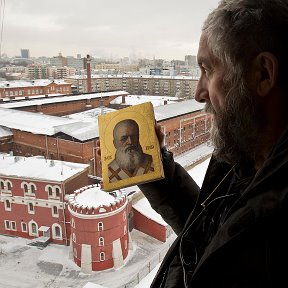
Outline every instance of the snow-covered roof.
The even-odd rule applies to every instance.
[[[23,80],[5,81],[0,81],[0,88],[12,88],[25,87],[46,86],[54,82],[55,84],[60,85],[66,84],[70,84],[71,83],[66,82],[62,79],[48,80],[50,79],[34,79],[36,80],[27,81]]]
[[[79,173],[84,171],[90,165],[86,164],[74,163],[65,161],[55,160],[48,160],[43,157],[38,156],[32,157],[13,156],[9,154],[0,153],[0,177],[3,176],[10,177],[12,176],[29,179],[35,179],[39,180],[46,181],[62,182],[74,176]]]
[[[83,191],[75,196],[74,201],[81,206],[87,207],[90,208],[95,207],[99,207],[102,205],[107,205],[107,206],[115,202],[115,197],[104,191],[98,186],[94,186]],[[75,195],[70,195],[71,198]]]
[[[174,103],[178,101],[178,97],[159,96],[139,95],[129,95],[125,97],[125,103],[123,103],[125,105],[133,105],[143,103],[148,101],[152,103],[154,107],[162,105],[164,105],[166,101],[166,103]],[[122,104],[122,100],[122,97],[118,97],[116,98],[109,103],[113,104]]]
[[[79,121],[67,118],[48,115],[11,109],[1,108],[0,106],[0,125],[8,128],[20,130],[29,132],[35,134],[49,135],[53,135],[58,132],[54,130],[56,127],[61,125],[75,123]]]
[[[129,94],[125,91],[115,91],[111,92],[106,92],[76,95],[69,95],[57,97],[52,97],[40,98],[31,100],[15,101],[8,103],[0,103],[0,107],[7,108],[15,108],[31,106],[50,104],[57,103],[84,100],[113,96],[127,95]]]
[[[47,135],[51,136],[61,132],[81,141],[86,141],[97,138],[99,137],[98,122],[98,114],[103,112],[107,113],[113,110],[99,107],[91,110],[62,117],[47,115],[42,114],[11,109],[1,108],[0,104],[0,125],[12,129],[16,129],[36,134]],[[154,107],[156,121],[159,121],[172,118],[174,117],[201,110],[204,108],[204,104],[196,102],[196,100],[193,99]]]
[[[92,122],[97,121],[98,117],[98,115],[103,114],[105,114],[109,112],[115,111],[115,109],[110,108],[104,106],[100,107],[99,107],[85,111],[76,113],[70,114],[64,117],[72,118],[70,119],[75,119],[83,121]]]
[[[55,127],[55,133],[60,132],[61,132],[72,137],[81,141],[86,141],[92,139],[98,138],[99,136],[98,121],[96,118],[94,122],[79,121],[74,123],[65,124],[61,126]]]
[[[8,128],[6,127],[0,126],[0,138],[3,137],[11,136],[13,135],[12,131]]]
[[[104,205],[108,206],[114,203],[115,203],[116,200],[121,198],[122,194],[120,190],[115,191],[116,195],[116,198],[109,193],[102,190],[100,186],[94,185],[90,185],[91,187],[87,186],[86,188],[84,187],[78,190],[82,193],[79,193],[72,194],[68,197],[76,204],[79,204],[79,206],[88,207],[88,208],[97,207]],[[86,189],[83,191],[81,191],[82,189]]]
[[[165,226],[167,226],[167,224],[163,219],[160,214],[159,214],[154,210],[152,208],[149,202],[146,197],[145,197],[141,199],[134,204],[133,203],[133,208],[140,212],[140,213],[148,218],[153,220],[156,222]]]
[[[205,104],[197,102],[195,99],[185,100],[180,102],[154,107],[154,111],[156,120],[159,121],[169,119],[180,115],[184,115],[193,112],[199,111],[204,109],[204,105]]]

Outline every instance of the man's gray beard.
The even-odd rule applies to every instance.
[[[223,110],[216,113],[210,102],[205,105],[205,112],[212,113],[214,118],[211,134],[211,139],[215,149],[214,154],[217,159],[231,164],[235,164],[243,161],[248,162],[252,161],[254,162],[257,157],[257,153],[261,148],[261,128],[263,124],[263,118],[255,101],[253,95],[250,94],[247,89],[239,89],[234,93],[229,93],[225,100],[225,106]]]
[[[143,151],[141,146],[139,144],[136,148],[135,145],[133,150],[127,151],[127,147],[125,148],[118,148],[116,152],[115,159],[117,162],[120,168],[130,171],[134,171],[140,165],[142,161]]]

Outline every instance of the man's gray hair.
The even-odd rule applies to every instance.
[[[274,54],[278,60],[279,64],[279,84],[284,84],[287,80],[285,70],[288,64],[288,39],[287,35],[288,27],[288,0],[221,0],[217,8],[210,13],[203,25],[202,30],[208,37],[208,46],[211,52],[224,64],[227,69],[227,73],[225,81],[229,83],[232,77],[234,82],[235,73],[240,78],[245,78],[249,63],[259,52],[270,52]]]

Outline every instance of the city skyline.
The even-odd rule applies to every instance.
[[[154,1],[136,2],[131,0],[115,1],[93,1],[85,0],[80,2],[64,0],[60,1],[51,0],[40,3],[36,0],[19,1],[8,0],[4,7],[2,2],[1,16],[2,32],[1,52],[5,53],[8,57],[19,56],[21,49],[29,49],[31,58],[45,56],[50,57],[57,56],[60,52],[64,56],[72,56],[89,54],[94,57],[115,59],[124,57],[135,58],[160,58],[169,60],[178,59],[183,59],[185,55],[196,55],[202,24],[209,12],[216,7],[218,0],[204,0],[196,4],[189,0],[182,0],[175,2],[170,2],[162,0]]]

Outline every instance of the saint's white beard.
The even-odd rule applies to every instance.
[[[123,148],[122,147],[117,149],[116,153],[115,158],[120,168],[130,171],[134,170],[138,167],[141,162],[143,153],[142,149],[140,145],[136,146],[137,145],[131,145],[131,146]]]

